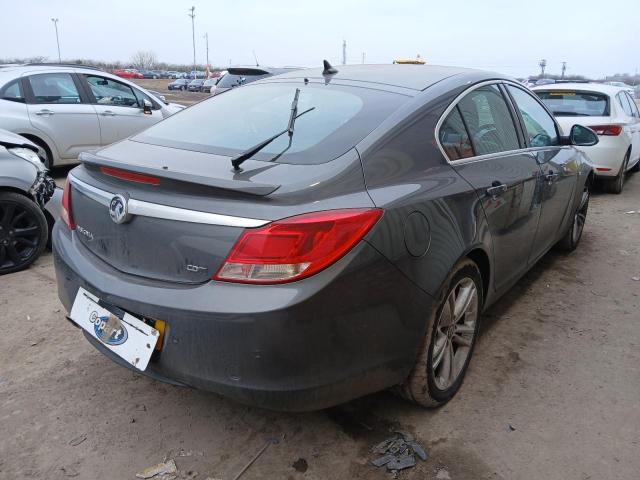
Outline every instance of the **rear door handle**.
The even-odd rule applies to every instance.
[[[53,114],[56,113],[48,109],[43,109],[37,112],[36,111],[36,115],[43,116],[55,115]]]
[[[113,116],[117,115],[112,111],[110,110],[106,110],[102,112],[101,115],[106,116]]]
[[[487,188],[486,193],[492,197],[495,198],[499,197],[507,191],[507,185],[499,182],[498,181],[494,181],[491,187]]]

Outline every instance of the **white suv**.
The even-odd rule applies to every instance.
[[[99,148],[125,138],[150,126],[185,107],[174,104],[167,104],[164,100],[131,82],[95,68],[69,65],[0,65],[0,127],[23,136],[37,144],[42,150],[42,154],[48,166],[76,163],[79,152]]]

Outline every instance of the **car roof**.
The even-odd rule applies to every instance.
[[[77,73],[87,73],[89,74],[99,72],[102,74],[106,74],[110,73],[98,68],[89,66],[81,66],[53,64],[39,64],[37,65],[0,65],[0,76],[5,77],[12,77],[16,78],[25,75],[35,73],[60,72]]]
[[[616,95],[616,93],[627,90],[623,87],[604,84],[593,82],[595,83],[564,83],[544,85],[537,86],[530,88],[534,91],[538,91],[559,90],[564,91],[571,90],[582,91],[597,92],[606,94],[612,96]]]
[[[277,79],[298,79],[302,78],[317,79],[326,79],[377,84],[405,88],[413,90],[423,90],[444,79],[456,75],[486,73],[487,77],[507,78],[499,75],[466,68],[434,65],[409,65],[390,64],[386,65],[344,65],[336,66],[338,73],[324,77],[322,73],[324,68],[314,68],[298,70],[278,75]]]

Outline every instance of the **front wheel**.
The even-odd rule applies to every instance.
[[[573,221],[565,235],[558,243],[559,248],[565,251],[570,252],[576,249],[580,241],[586,221],[590,197],[590,186],[588,181],[584,186],[579,206],[574,214]]]
[[[438,303],[429,315],[426,336],[413,369],[401,388],[401,394],[408,399],[424,407],[436,407],[449,401],[461,387],[475,344],[479,329],[480,312],[483,304],[482,278],[476,264],[468,259],[461,261],[455,266],[444,287]]]
[[[44,213],[34,201],[22,195],[12,192],[1,192],[0,197],[0,275],[21,270],[32,264],[39,256],[47,245],[48,237],[48,226]]]

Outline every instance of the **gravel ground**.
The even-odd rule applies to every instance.
[[[0,479],[134,479],[136,472],[169,458],[175,459],[181,478],[233,478],[271,435],[283,435],[285,440],[273,446],[244,474],[243,479],[388,479],[391,475],[370,465],[368,448],[397,428],[412,432],[428,450],[430,458],[398,476],[405,479],[637,479],[640,468],[640,298],[640,246],[640,214],[625,214],[640,209],[640,174],[630,177],[622,195],[594,194],[581,246],[571,255],[551,252],[484,316],[483,330],[463,388],[455,399],[439,410],[421,410],[388,393],[375,394],[327,411],[301,414],[276,413],[243,406],[210,393],[163,385],[119,367],[93,349],[66,319],[57,295],[51,254],[45,254],[31,269],[0,278],[0,429]]]

